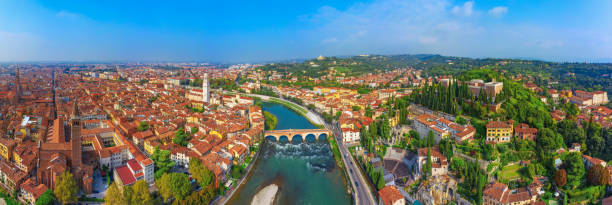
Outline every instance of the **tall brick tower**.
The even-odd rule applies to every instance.
[[[74,106],[71,114],[70,125],[70,129],[72,152],[72,166],[73,170],[75,170],[80,167],[81,167],[82,160],[81,141],[81,134],[82,124],[79,111],[78,110],[78,100],[75,98]]]
[[[209,103],[210,101],[210,88],[209,77],[208,73],[205,73],[202,79],[203,80],[202,85],[202,92],[203,97],[202,101]]]
[[[19,102],[21,96],[21,92],[20,75],[20,71],[19,67],[17,67],[15,76],[16,78],[15,85],[16,83],[15,98],[15,102]]]

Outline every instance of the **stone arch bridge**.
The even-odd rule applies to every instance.
[[[313,142],[318,140],[320,141],[324,141],[330,136],[332,132],[326,129],[289,129],[285,130],[275,130],[265,131],[264,135],[266,139],[274,141],[287,142]]]

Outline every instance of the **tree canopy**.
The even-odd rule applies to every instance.
[[[77,198],[78,188],[75,180],[70,172],[66,171],[59,177],[57,184],[54,190],[54,194],[60,202],[65,204],[68,203],[72,203],[77,201]]]

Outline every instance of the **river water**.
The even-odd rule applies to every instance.
[[[285,143],[266,140],[261,149],[262,154],[252,169],[248,180],[234,195],[228,204],[250,204],[253,197],[260,190],[273,183],[280,187],[274,204],[311,204],[315,205],[328,204],[350,204],[350,197],[347,193],[345,177],[342,171],[336,164],[327,141],[311,143]],[[279,104],[271,103],[264,103],[264,110],[276,115],[278,119],[277,129],[311,129],[317,128],[301,115]]]

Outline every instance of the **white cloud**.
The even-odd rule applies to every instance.
[[[70,12],[65,10],[62,10],[56,13],[57,18],[58,17],[63,18],[78,18],[79,16],[78,14]]]
[[[503,6],[498,6],[489,10],[488,13],[491,16],[498,18],[504,15],[508,12],[508,8]]]
[[[610,40],[612,37],[606,38],[596,31],[591,33],[579,29],[557,28],[536,23],[524,22],[519,24],[500,21],[489,23],[478,14],[482,12],[476,9],[473,1],[464,2],[456,6],[449,0],[418,0],[414,1],[396,0],[376,0],[370,3],[357,4],[344,10],[327,7],[321,8],[320,12],[305,18],[310,25],[295,36],[301,40],[315,42],[299,48],[304,52],[314,56],[322,52],[332,55],[348,55],[366,53],[387,54],[410,53],[433,53],[447,55],[474,57],[524,57],[548,59],[559,59],[565,56],[576,58],[587,58],[591,56],[611,55],[609,51],[605,51],[609,44],[603,43],[606,39]],[[507,7],[497,7],[488,12],[491,16],[503,16],[507,11]],[[462,16],[471,18],[456,18]]]
[[[473,9],[474,1],[468,1],[464,3],[463,6],[454,6],[451,11],[454,14],[460,16],[464,16],[468,17],[473,15],[474,11]]]

